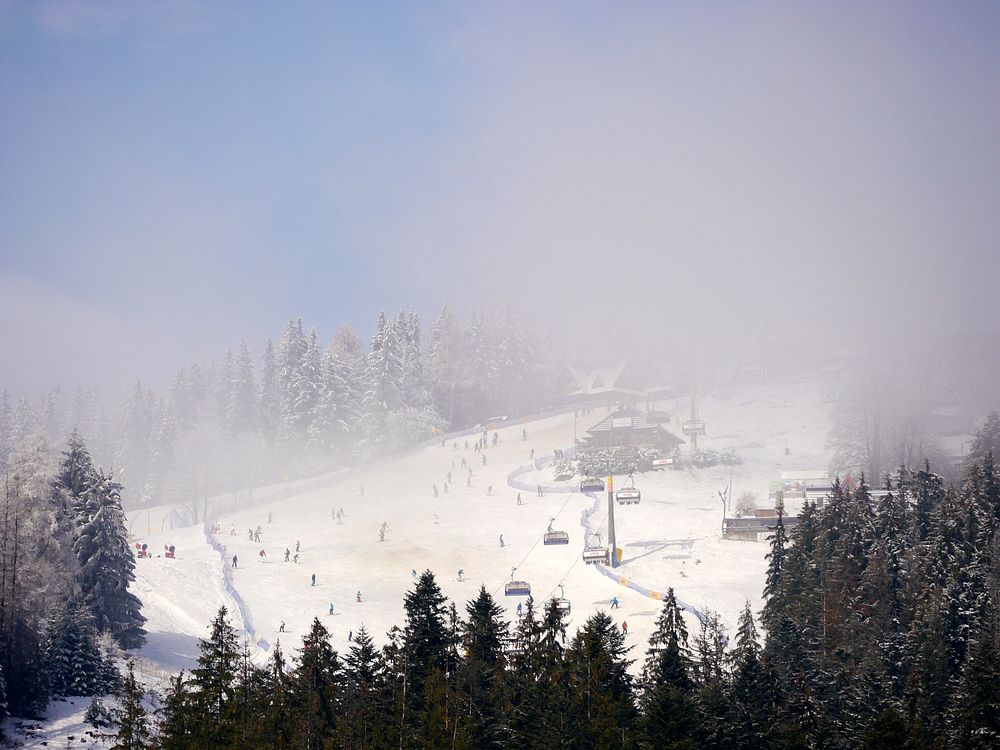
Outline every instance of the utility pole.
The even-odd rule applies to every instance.
[[[611,568],[618,568],[617,546],[616,537],[614,509],[614,500],[613,475],[609,474],[607,480],[608,502],[608,524],[609,544],[611,548]]]

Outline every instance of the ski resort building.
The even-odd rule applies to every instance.
[[[587,449],[608,449],[628,447],[641,448],[656,448],[668,454],[685,441],[667,430],[660,423],[649,420],[646,413],[634,408],[628,407],[613,412],[587,432],[587,436],[582,439],[581,446]]]

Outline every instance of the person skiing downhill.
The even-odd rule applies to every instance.
[[[258,554],[259,556],[260,561],[262,562],[265,560],[266,556],[266,551],[263,549],[261,549]]]
[[[523,441],[527,441],[528,437],[527,431],[526,428],[522,430],[522,439]]]
[[[492,486],[493,485],[489,485],[487,491],[487,496],[493,496],[494,492]]]
[[[293,557],[293,561],[296,565],[299,561],[299,554],[297,551]]]
[[[297,540],[296,543],[296,553],[300,552],[300,541]]]
[[[278,631],[282,633],[286,632],[284,620],[280,624]]]
[[[458,573],[458,578],[459,582],[463,582],[464,580],[464,570],[459,568]]]
[[[487,464],[487,458],[485,452],[482,456],[482,464],[485,465]]]
[[[521,492],[517,492],[517,505],[522,505],[522,499]]]
[[[334,604],[331,602],[329,606],[329,615],[333,615],[334,613]]]
[[[499,546],[501,547],[505,547],[505,543],[504,541],[503,534],[499,534]]]
[[[610,601],[611,609],[615,609],[619,608],[619,601],[617,597],[613,597]]]
[[[439,496],[439,492],[438,487],[434,482],[432,485],[433,495],[436,500]]]
[[[627,635],[628,633],[628,626],[626,621],[623,621],[622,626],[623,635]]]
[[[434,524],[436,524],[436,525],[440,523],[439,519],[438,514],[435,513],[434,516]]]
[[[284,553],[284,561],[287,562],[290,560],[290,551],[286,546],[286,549]]]
[[[314,572],[311,577],[311,586],[315,586],[316,584],[316,575]]]
[[[543,488],[541,484],[540,483],[537,487],[537,496],[539,497],[543,497]]]
[[[522,604],[518,603],[516,611],[519,618],[522,614]]]
[[[237,555],[234,554],[233,558],[232,559],[231,567],[235,569],[238,568],[238,559]]]
[[[361,591],[359,590],[356,595],[356,600],[358,603],[362,603],[362,598]]]

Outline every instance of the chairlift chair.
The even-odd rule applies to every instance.
[[[526,581],[520,580],[514,580],[513,576],[516,569],[512,568],[511,576],[511,580],[505,584],[505,596],[530,596],[531,592],[530,584]]]
[[[569,542],[569,537],[568,533],[564,531],[554,530],[551,522],[555,520],[551,518],[548,528],[543,537],[543,544],[547,546],[554,545],[567,545]]]
[[[569,600],[565,598],[563,586],[560,583],[560,596],[553,599],[558,612],[565,616],[570,614],[571,610],[571,604]]]
[[[616,491],[615,496],[619,505],[632,504],[638,504],[641,499],[641,491],[635,487],[633,475],[629,474],[628,478],[630,483],[630,487],[624,487]]]
[[[586,564],[601,563],[606,565],[610,563],[610,554],[607,546],[603,545],[600,535],[595,533],[592,539],[587,541],[582,557]]]

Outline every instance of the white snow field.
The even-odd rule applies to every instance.
[[[212,613],[224,603],[239,626],[249,626],[262,654],[280,637],[286,649],[295,648],[315,615],[327,625],[339,650],[348,647],[348,635],[364,625],[380,643],[389,627],[403,623],[403,596],[413,583],[412,571],[433,570],[443,591],[462,611],[482,583],[504,604],[513,623],[521,597],[505,597],[503,586],[516,566],[516,579],[529,581],[536,603],[558,593],[560,583],[572,605],[570,631],[616,596],[622,605],[612,612],[618,622],[628,621],[630,641],[644,648],[660,604],[581,561],[584,536],[580,515],[595,505],[594,499],[576,492],[523,492],[520,507],[507,475],[528,463],[532,447],[537,459],[573,445],[574,415],[570,413],[499,428],[500,445],[481,454],[470,448],[479,433],[455,438],[370,467],[344,473],[318,489],[299,491],[218,518],[222,533],[212,535],[224,553],[212,549],[201,526],[155,534],[146,540],[153,551],[175,544],[177,559],[141,559],[137,565],[137,593],[143,600],[151,639],[143,654],[172,670],[192,664],[195,638],[203,636]],[[680,599],[695,609],[716,609],[731,628],[746,600],[758,610],[765,566],[766,544],[721,540],[722,507],[717,492],[732,482],[733,496],[750,489],[766,504],[768,483],[788,469],[824,469],[828,463],[825,444],[831,421],[818,383],[752,387],[699,400],[699,410],[709,429],[700,446],[717,449],[734,448],[743,460],[738,466],[685,471],[663,471],[637,475],[644,496],[640,505],[616,506],[618,542],[623,560],[615,574],[659,593],[672,586]],[[531,486],[558,487],[548,466],[518,477]],[[544,546],[540,540],[552,517],[553,527],[570,533],[568,546]],[[590,523],[606,536],[606,500],[602,497]],[[607,414],[604,408],[576,421],[579,435]],[[262,526],[262,542],[249,541],[247,531]],[[225,570],[243,611],[223,585]],[[299,563],[283,561],[286,547],[294,555],[299,544]],[[682,408],[670,428],[678,431],[687,410]],[[461,464],[463,459],[472,467],[472,487]],[[453,472],[448,494],[442,492],[448,471]],[[387,523],[385,542],[378,541],[381,524]],[[236,571],[228,567],[234,553],[240,560]],[[332,517],[343,507],[343,524]],[[676,410],[683,403],[661,403]],[[435,482],[441,497],[432,497]]]
[[[237,627],[248,631],[260,662],[279,638],[287,653],[296,650],[314,615],[326,624],[339,651],[349,648],[348,635],[365,625],[379,644],[391,626],[403,624],[403,597],[413,584],[412,571],[433,570],[444,594],[458,606],[461,616],[482,583],[504,605],[513,624],[521,597],[503,596],[513,566],[518,579],[529,581],[536,603],[563,591],[571,603],[570,634],[595,610],[609,611],[618,623],[628,622],[628,639],[639,669],[661,602],[627,586],[663,593],[670,586],[691,611],[714,608],[731,631],[746,600],[759,611],[767,544],[721,540],[722,505],[717,493],[732,481],[732,495],[753,490],[764,506],[769,484],[785,470],[825,470],[830,416],[819,383],[749,387],[699,398],[698,407],[709,434],[698,441],[701,448],[735,449],[743,461],[735,467],[644,473],[635,477],[642,494],[641,504],[615,507],[622,566],[605,573],[581,560],[584,537],[581,515],[595,506],[595,499],[572,491],[577,482],[556,483],[548,466],[519,474],[517,481],[554,488],[539,499],[535,491],[521,491],[523,505],[516,505],[517,490],[507,485],[510,473],[529,465],[529,450],[538,459],[573,445],[574,412],[498,428],[499,446],[486,449],[487,464],[472,448],[477,432],[372,465],[260,494],[254,506],[217,517],[222,533],[207,535],[202,525],[142,537],[156,555],[169,543],[176,547],[177,558],[137,559],[135,591],[143,602],[150,639],[140,654],[143,677],[160,677],[195,665],[198,639],[207,636],[209,621],[223,604]],[[602,494],[589,521],[606,542],[607,497]],[[554,528],[570,533],[568,546],[544,546],[540,540],[552,517]],[[62,733],[49,726],[27,745],[44,736],[50,746],[81,727],[69,716]],[[669,428],[679,434],[687,399],[658,404],[676,413]],[[608,414],[600,407],[576,422],[578,435]],[[147,512],[129,518],[136,530],[145,531]],[[247,531],[262,526],[261,543],[249,541]],[[283,561],[286,547],[293,556],[299,544],[299,563]],[[461,460],[473,467],[471,487]],[[387,523],[385,542],[378,541],[381,524]],[[449,469],[453,480],[446,495],[443,489]],[[609,610],[611,597],[617,597],[621,608]],[[343,507],[343,524],[331,516]],[[690,614],[689,630],[697,629],[696,617]],[[238,569],[231,569],[232,555],[238,555]]]

